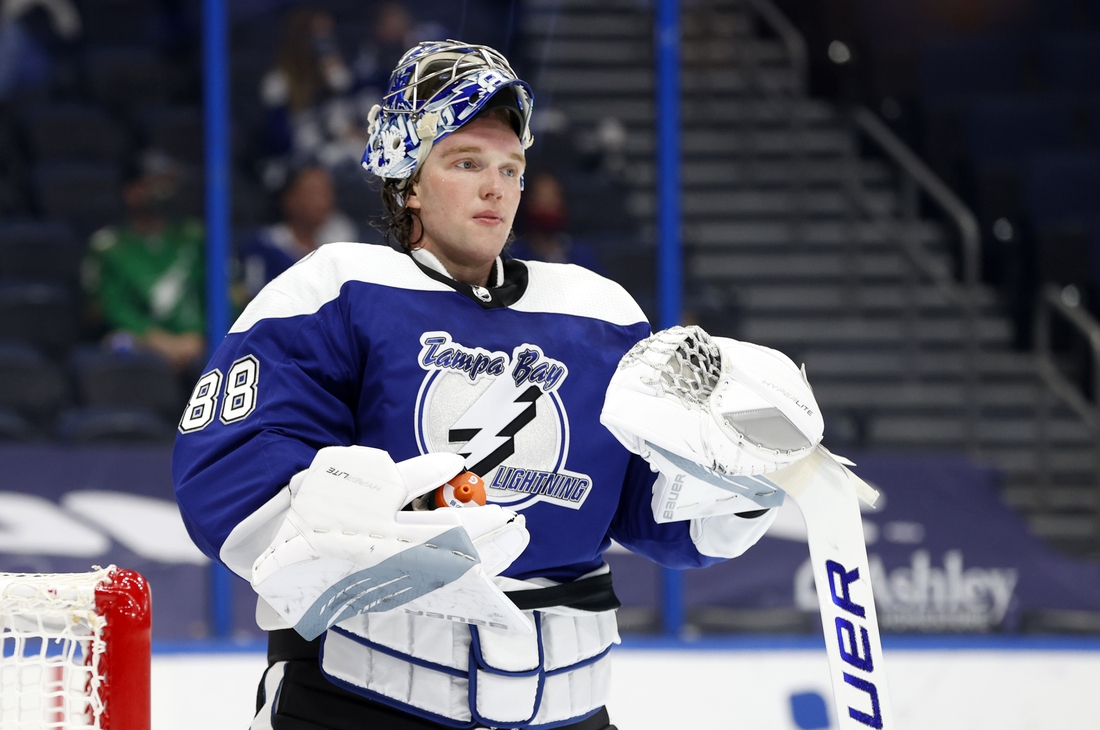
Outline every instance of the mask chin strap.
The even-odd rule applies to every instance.
[[[417,148],[416,157],[416,163],[413,169],[415,173],[422,166],[431,150],[437,133],[440,116],[439,112],[431,112],[423,115],[418,121],[416,127],[416,132],[420,142]]]
[[[416,163],[413,169],[413,174],[398,182],[398,193],[395,200],[399,206],[404,206],[406,193],[416,172],[423,164],[431,150],[436,137],[440,115],[436,112],[431,112],[423,115],[416,124],[416,132],[419,142],[416,154]],[[368,114],[368,135],[373,135],[382,106],[375,104]]]
[[[368,123],[367,130],[368,136],[373,136],[381,110],[381,105],[377,104],[374,104],[368,113],[367,121]]]

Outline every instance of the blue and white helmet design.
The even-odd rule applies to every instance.
[[[503,55],[489,47],[448,40],[423,42],[406,52],[391,75],[382,103],[371,110],[369,118],[369,140],[361,162],[367,171],[384,178],[410,179],[424,161],[436,141],[455,131],[487,106],[499,91],[508,95],[506,107],[516,112],[517,133],[525,150],[534,142],[530,130],[532,95],[529,85],[518,78]]]

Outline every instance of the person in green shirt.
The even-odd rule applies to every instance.
[[[84,270],[84,280],[93,308],[108,330],[106,342],[116,349],[145,349],[163,356],[176,370],[185,373],[200,365],[205,354],[204,271],[204,231],[198,220],[173,218],[168,212],[178,184],[178,167],[162,153],[146,152],[122,191],[129,216],[126,225],[105,227],[92,235]]]

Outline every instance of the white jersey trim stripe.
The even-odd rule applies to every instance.
[[[525,261],[529,274],[527,291],[511,308],[517,311],[555,313],[597,319],[621,326],[647,322],[644,313],[626,290],[619,284],[577,265]]]
[[[408,256],[384,246],[354,243],[333,243],[323,246],[301,260],[266,286],[246,308],[230,329],[230,334],[245,332],[262,320],[287,318],[313,314],[338,297],[344,284],[355,281],[401,289],[443,292],[453,291],[450,287],[424,274]],[[511,308],[521,312],[559,314],[597,319],[621,326],[645,322],[645,315],[632,298],[620,285],[579,266],[525,261],[529,275],[527,291]]]
[[[452,291],[449,287],[424,275],[408,256],[384,246],[356,243],[332,243],[315,250],[268,284],[246,308],[231,328],[229,333],[240,333],[248,330],[261,320],[291,317],[314,314],[327,303],[337,298],[344,284],[351,280],[403,289],[430,291]]]

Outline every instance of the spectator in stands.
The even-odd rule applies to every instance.
[[[380,100],[391,70],[407,47],[421,40],[443,39],[447,32],[437,23],[415,23],[407,8],[401,2],[383,2],[377,6],[370,35],[362,40],[354,64],[347,64],[337,41],[333,16],[322,8],[300,7],[291,10],[286,17],[275,66],[261,81],[261,99],[268,109],[267,128],[267,160],[261,170],[265,185],[272,191],[284,185],[287,169],[306,160],[316,160],[332,171],[344,165],[358,167],[367,136],[369,111]]]
[[[551,173],[543,172],[534,175],[527,183],[519,214],[521,238],[513,243],[509,252],[514,258],[557,263],[574,263],[599,273],[601,269],[594,249],[586,243],[574,240],[565,230],[568,218],[564,190],[559,180]]]
[[[263,171],[264,183],[272,190],[284,185],[286,169],[296,161],[307,158],[318,160],[327,167],[333,168],[345,163],[358,164],[366,138],[367,115],[371,107],[380,100],[376,89],[365,87],[344,61],[334,31],[334,20],[327,11],[306,7],[299,7],[290,11],[285,20],[282,40],[277,53],[276,65],[262,80],[261,97],[268,109],[267,144],[270,157]]]
[[[201,366],[205,357],[204,319],[204,236],[201,224],[193,219],[174,220],[167,214],[176,193],[179,174],[178,164],[162,153],[148,150],[129,173],[123,192],[129,220],[125,226],[103,228],[92,236],[84,270],[85,286],[97,316],[108,329],[104,343],[117,350],[145,349],[159,354],[186,378]]]
[[[626,127],[622,120],[613,116],[605,116],[586,134],[580,136],[580,145],[586,157],[584,164],[587,169],[604,173],[610,180],[625,181],[629,175],[626,159],[626,147],[628,135]]]
[[[240,252],[244,299],[251,299],[266,284],[301,258],[321,245],[337,241],[357,241],[360,233],[350,218],[336,208],[332,176],[325,168],[316,164],[300,166],[292,172],[279,198],[283,221],[260,230],[257,236],[243,246]]]
[[[377,6],[373,19],[371,35],[361,43],[358,56],[354,65],[357,75],[368,85],[381,90],[386,87],[390,71],[395,67],[407,48],[420,40],[430,40],[434,27],[417,27],[407,8],[401,2],[383,2]]]
[[[35,90],[48,85],[53,71],[55,46],[69,44],[77,39],[81,31],[81,22],[79,12],[71,0],[0,0],[0,102],[18,93]]]

